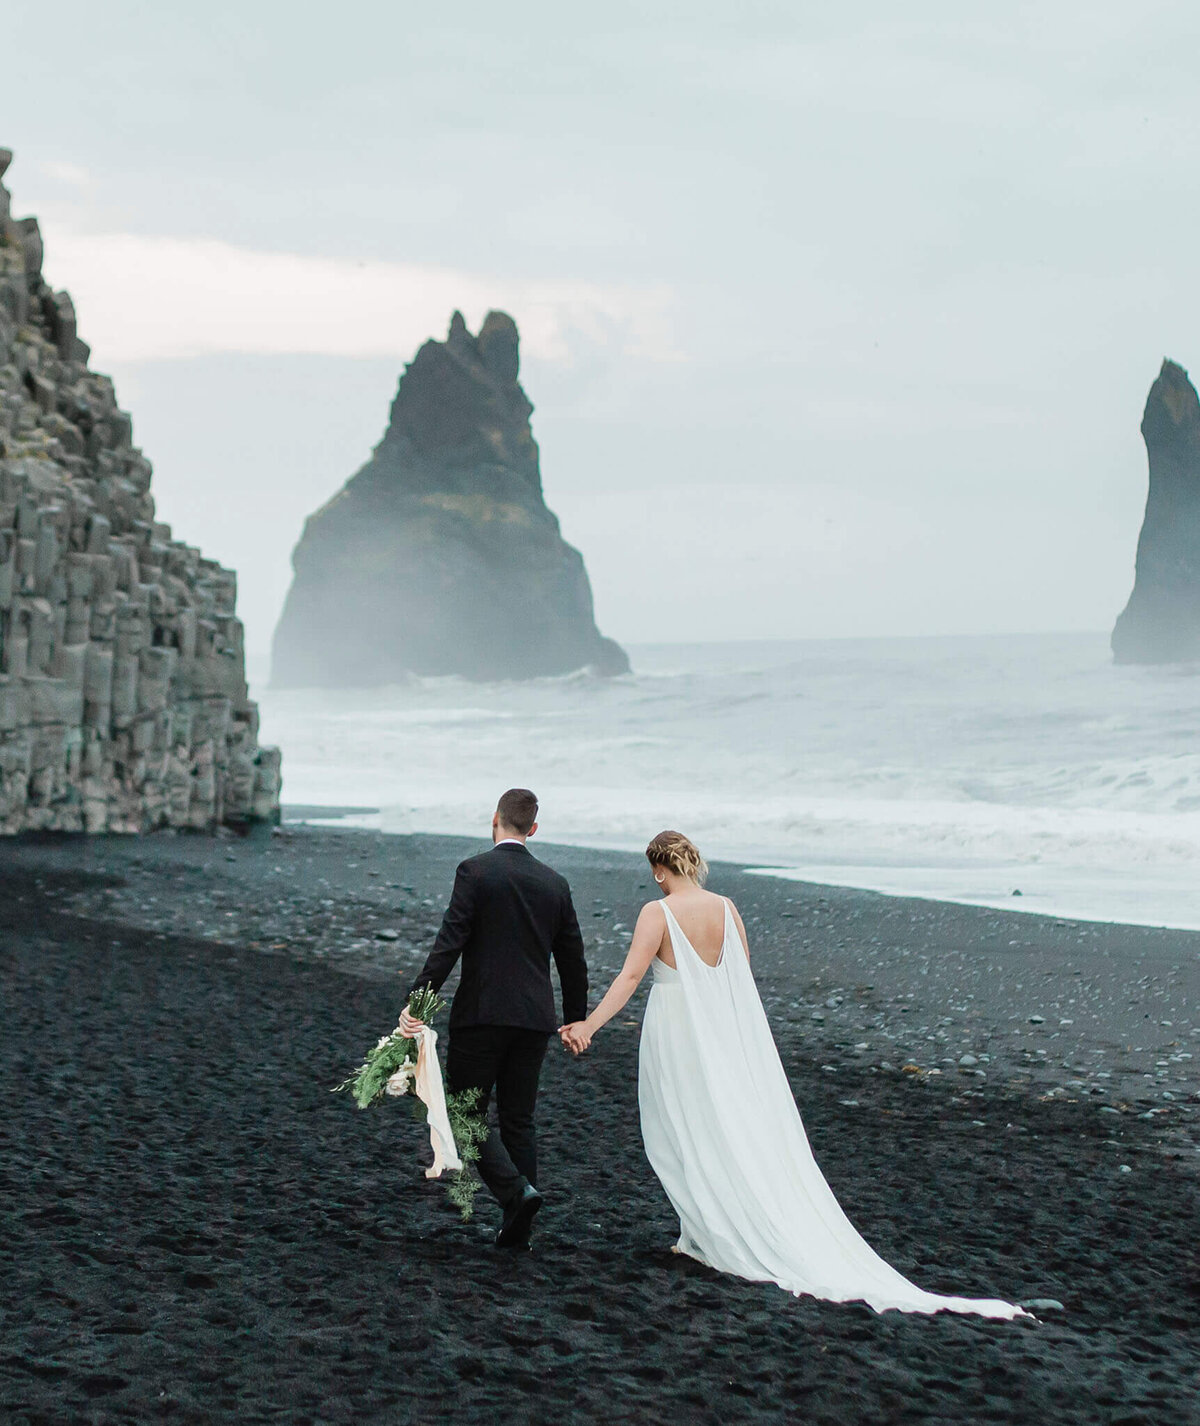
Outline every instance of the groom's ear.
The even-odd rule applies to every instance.
[[[531,837],[538,831],[538,823],[535,821],[530,827],[526,835],[527,837]]]

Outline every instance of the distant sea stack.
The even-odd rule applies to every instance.
[[[259,747],[257,707],[247,699],[241,624],[235,616],[236,575],[171,537],[170,527],[155,521],[150,464],[131,441],[132,420],[118,407],[111,381],[88,367],[89,349],[76,335],[76,315],[69,295],[51,290],[42,278],[42,242],[36,219],[12,220],[9,192],[0,184],[0,831],[139,832],[166,826],[202,830],[278,817],[280,762],[277,750]],[[13,155],[0,149],[0,179]]]
[[[581,554],[562,539],[558,520],[545,504],[529,402],[519,382],[519,333],[511,316],[492,311],[475,337],[456,311],[446,341],[427,340],[401,377],[386,432],[369,460],[328,503],[309,518],[293,555],[294,577],[273,643],[273,686],[377,686],[410,675],[460,675],[474,680],[519,679],[590,669],[607,676],[629,670],[626,654],[596,629],[591,591]]]
[[[1135,584],[1129,602],[1113,628],[1113,656],[1118,663],[1160,663],[1200,661],[1200,402],[1184,368],[1166,359],[1149,393],[1141,426],[1149,461],[1149,494],[1137,550]]]

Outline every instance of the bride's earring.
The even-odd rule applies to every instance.
[[[655,876],[656,882],[661,885],[665,884],[665,877],[661,876]]]

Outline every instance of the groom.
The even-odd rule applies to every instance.
[[[458,867],[452,896],[432,951],[411,987],[440,989],[461,955],[462,969],[449,1020],[446,1078],[451,1092],[477,1087],[484,1115],[494,1088],[500,1132],[493,1128],[480,1150],[479,1175],[504,1209],[497,1245],[528,1249],[532,1222],[543,1201],[537,1190],[535,1110],[539,1076],[549,1040],[559,1025],[586,1017],[587,975],[583,942],[567,881],[528,852],[525,841],[537,831],[538,802],[532,791],[512,788],[501,796],[492,821],[493,850],[464,861]],[[563,1002],[563,1022],[556,1017],[549,967],[552,957],[557,967]],[[411,1036],[422,1026],[404,1010],[399,1029]]]

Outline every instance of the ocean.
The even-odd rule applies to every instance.
[[[542,840],[637,851],[667,826],[690,834],[708,858],[734,860],[804,880],[1068,917],[1200,929],[1200,666],[1116,667],[1102,633],[631,646],[633,674],[609,681],[580,675],[524,683],[483,685],[439,677],[373,690],[260,691],[264,739],[284,748],[284,805],[358,810],[342,822],[400,832],[487,834],[497,794],[509,785],[531,786],[540,796]]]

